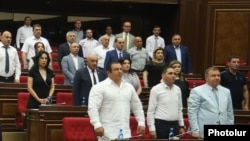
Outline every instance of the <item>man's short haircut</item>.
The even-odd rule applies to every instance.
[[[229,62],[233,59],[238,58],[236,59],[240,59],[238,56],[234,55],[228,57],[228,62]]]
[[[214,66],[207,68],[205,72],[205,77],[209,75],[207,74],[211,71],[221,71],[216,67],[212,67]]]
[[[163,68],[162,73],[163,74],[165,74],[169,68],[170,68],[174,69],[172,67],[168,66],[167,66]]]
[[[115,64],[121,64],[119,62],[115,61],[116,62],[112,62],[107,65],[106,70],[111,73],[112,73],[112,65]]]
[[[31,19],[31,17],[30,16],[26,16],[25,18],[24,16],[24,20],[29,19],[27,18]]]

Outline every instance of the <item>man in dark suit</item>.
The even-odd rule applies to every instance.
[[[60,45],[59,44],[58,55],[58,62],[60,65],[61,67],[61,62],[63,57],[69,55],[70,53],[70,48],[69,50],[70,46],[70,43],[71,45],[74,41],[75,43],[75,37],[76,39],[75,33],[72,31],[70,31],[66,33],[66,38],[67,42]],[[79,47],[78,57],[79,55],[79,57],[83,57],[82,47]]]
[[[165,47],[164,50],[165,58],[165,62],[167,65],[173,60],[179,60],[177,61],[181,62],[182,72],[185,74],[192,74],[192,72],[191,57],[189,51],[187,47],[183,45],[181,45],[181,36],[178,34],[174,34],[172,37],[172,44]]]
[[[125,40],[121,37],[116,37],[115,42],[115,49],[107,52],[106,55],[106,57],[104,63],[104,69],[106,69],[106,67],[107,67],[109,63],[114,62],[119,60],[117,59],[124,58],[130,58],[130,54],[125,51],[124,52],[124,48]]]
[[[93,85],[102,81],[107,77],[106,72],[97,68],[97,64],[98,60],[97,56],[93,54],[92,54],[88,56],[86,61],[87,65],[87,67],[77,70],[74,77],[73,87],[73,95],[74,105],[88,105],[88,99],[90,90]]]

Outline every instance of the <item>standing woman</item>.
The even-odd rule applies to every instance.
[[[152,87],[157,84],[160,83],[161,79],[161,75],[163,70],[165,66],[164,57],[164,49],[162,47],[158,47],[154,49],[153,56],[152,60],[147,63],[144,70],[143,74],[143,78],[145,86],[146,87]]]
[[[45,47],[43,43],[41,42],[36,42],[34,45],[35,50],[35,54],[37,55],[39,51],[44,51],[45,49]],[[34,64],[36,57],[35,55],[34,57],[32,57],[29,61],[29,65],[28,70],[30,70]]]
[[[182,102],[183,108],[187,108],[187,100],[189,96],[190,90],[189,91],[189,86],[183,75],[182,71],[181,64],[178,60],[174,60],[169,63],[169,67],[173,68],[174,69],[176,74],[176,78],[174,84],[175,84],[180,87],[182,94]]]
[[[126,81],[131,84],[132,84],[133,88],[134,87],[137,94],[138,95],[140,95],[142,91],[142,89],[139,78],[136,72],[132,72],[131,69],[131,59],[126,58],[122,58],[117,61],[121,64],[123,73],[122,75],[122,79]]]
[[[39,105],[49,103],[54,92],[54,77],[53,73],[51,69],[49,69],[50,60],[49,55],[48,53],[44,51],[40,51],[37,55],[33,66],[29,72],[28,80],[27,87],[28,85],[28,90],[30,94],[30,96],[28,102],[27,109],[35,109],[39,108]]]

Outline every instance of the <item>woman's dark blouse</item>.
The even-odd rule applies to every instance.
[[[31,68],[31,70],[29,72],[29,77],[32,77],[33,79],[33,87],[32,87],[34,91],[35,91],[39,98],[47,98],[49,96],[49,92],[51,87],[51,80],[54,76],[52,70],[48,69],[46,72],[46,80],[45,82],[41,75],[39,71],[34,69],[35,68]],[[38,109],[40,104],[32,95],[30,95],[27,106],[28,109]]]
[[[183,108],[187,108],[187,99],[189,96],[190,91],[189,86],[187,82],[188,81],[183,80],[185,81],[178,79],[176,81],[175,79],[175,84],[180,87],[182,94],[182,100]]]
[[[163,70],[165,66],[165,62],[161,63],[156,63],[152,61],[150,61],[146,64],[145,69],[148,73],[148,87],[152,87],[161,82],[159,81],[162,79],[161,76]]]

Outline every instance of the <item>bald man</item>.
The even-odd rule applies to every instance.
[[[106,72],[102,70],[97,68],[98,58],[95,54],[91,54],[87,57],[86,61],[87,67],[77,70],[74,77],[73,86],[73,95],[74,105],[82,105],[87,106],[88,104],[88,99],[90,90],[92,86],[102,81],[107,77]]]
[[[12,34],[8,31],[4,31],[0,37],[1,38],[0,47],[0,82],[13,83],[13,82],[18,83],[19,83],[21,72],[21,67],[17,51],[15,48],[10,45],[12,40]]]

